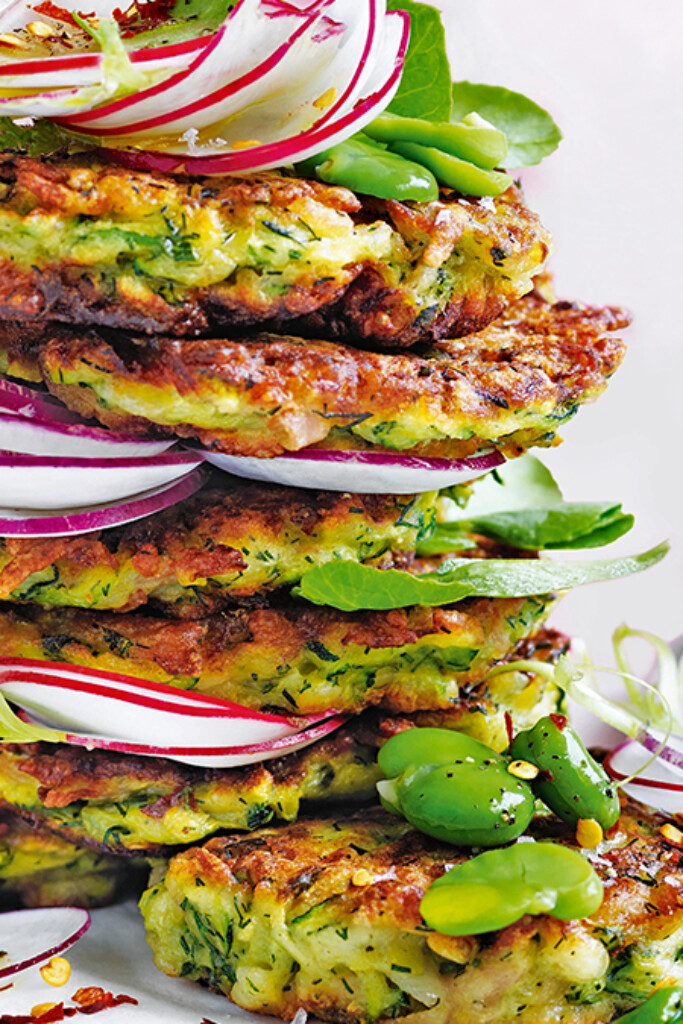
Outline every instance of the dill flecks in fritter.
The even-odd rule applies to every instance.
[[[277,328],[295,319],[303,329],[307,315],[314,314],[310,328],[323,337],[343,335],[346,340],[396,346],[478,330],[499,314],[508,299],[527,292],[551,249],[548,234],[514,187],[495,199],[467,199],[445,192],[437,202],[417,205],[361,199],[345,189],[275,174],[259,174],[249,178],[181,178],[99,165],[80,157],[57,163],[0,154],[0,311],[3,315],[62,320],[180,336],[195,336],[230,328],[268,325]]]
[[[305,821],[244,837],[228,836],[176,855],[164,876],[143,895],[141,904],[157,966],[168,974],[202,980],[248,1010],[291,1018],[299,1007],[322,1020],[355,1024],[398,1018],[419,1024],[552,1024],[604,1024],[647,998],[658,984],[683,982],[683,853],[665,843],[658,830],[666,819],[636,804],[628,804],[592,863],[605,884],[605,903],[591,918],[567,922],[543,915],[527,916],[501,931],[474,937],[450,938],[431,931],[423,922],[418,909],[425,889],[449,867],[468,858],[466,851],[436,843],[393,816],[377,811]],[[535,824],[535,835],[575,847],[572,829],[553,819]]]
[[[436,491],[416,496],[356,495],[265,486],[236,481],[217,472],[213,484],[165,512],[121,528],[55,539],[0,538],[0,598],[38,604],[124,611],[152,601],[179,617],[201,617],[243,598],[293,585],[309,567],[335,559],[368,560],[388,550],[411,551],[428,531],[435,515]]]
[[[496,660],[506,657],[515,644],[538,630],[556,602],[553,596],[503,599],[477,598],[438,608],[413,607],[385,612],[347,613],[291,599],[266,607],[228,611],[195,621],[177,621],[136,613],[124,614],[0,606],[0,647],[4,656],[66,662],[130,675],[227,699],[257,710],[303,715],[335,710],[353,713],[375,705],[394,712],[449,708],[467,687],[479,684]]]
[[[302,810],[343,802],[360,803],[372,801],[380,774],[376,764],[378,747],[390,736],[411,727],[427,725],[455,729],[472,735],[500,750],[507,746],[506,713],[510,715],[517,730],[529,727],[544,715],[557,710],[560,697],[557,687],[547,679],[511,671],[499,675],[446,711],[423,712],[408,716],[392,716],[372,711],[363,713],[328,737],[303,751],[250,767],[225,770],[193,768],[172,761],[64,745],[0,746],[0,801],[35,824],[78,843],[119,854],[157,854],[162,848],[197,843],[220,829],[255,829],[272,820],[294,821]],[[545,660],[554,660],[568,645],[563,636],[548,632],[527,648]]]
[[[500,318],[481,333],[459,340],[444,340],[416,353],[381,353],[358,350],[347,345],[267,335],[246,338],[186,340],[137,336],[50,324],[0,323],[0,371],[29,379],[44,379],[51,391],[73,410],[129,434],[160,434],[199,438],[205,445],[230,454],[269,457],[309,447],[371,449],[456,458],[493,446],[513,454],[534,445],[547,446],[557,442],[557,432],[584,404],[600,396],[622,359],[626,348],[614,332],[628,325],[629,315],[619,309],[586,307],[565,302],[551,303],[536,293],[514,302]]]
[[[141,891],[145,883],[149,869],[145,863],[129,860],[77,846],[58,834],[32,826],[10,811],[2,811],[0,815],[0,910],[22,907],[75,906],[90,908],[105,906]]]

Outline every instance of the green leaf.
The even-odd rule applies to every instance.
[[[562,138],[562,134],[549,113],[525,96],[502,87],[460,81],[453,84],[451,120],[460,121],[471,112],[476,112],[506,134],[508,142],[508,152],[504,167],[509,170],[535,165],[556,149]]]
[[[479,534],[523,550],[584,549],[600,547],[613,542],[629,531],[634,523],[633,516],[623,513],[621,505],[609,503],[563,503],[561,492],[548,469],[535,457],[528,455],[509,462],[476,485],[473,498],[457,518],[436,525],[429,536],[419,545],[418,554],[427,556],[448,553],[463,547],[463,537]]]
[[[398,92],[388,109],[396,114],[439,122],[449,121],[451,109],[451,74],[446,47],[445,34],[439,11],[429,5],[411,0],[388,0],[387,10],[403,10],[409,13],[411,20],[411,36],[402,79]]]
[[[589,562],[555,562],[544,559],[452,559],[445,563],[438,572],[417,576],[398,570],[383,570],[349,561],[339,561],[315,567],[305,573],[294,594],[318,605],[328,605],[343,611],[386,610],[416,605],[437,606],[456,602],[472,596],[499,598],[533,596],[565,590],[583,584],[616,579],[642,571],[658,563],[670,549],[667,541],[654,548],[637,556]]]
[[[462,517],[475,518],[493,513],[530,508],[540,508],[562,504],[563,495],[550,470],[535,456],[527,454],[519,458],[510,460],[475,484],[473,494],[468,502]]]
[[[568,503],[563,505],[546,508],[511,511],[463,521],[456,524],[444,524],[469,533],[479,534],[523,550],[572,549],[598,547],[617,539],[629,531],[633,525],[633,516],[624,514],[620,506],[603,503]]]
[[[58,152],[71,153],[83,151],[97,144],[86,140],[63,129],[47,119],[37,119],[34,123],[24,126],[15,124],[11,118],[4,116],[0,118],[0,151],[12,150],[33,157],[45,156]]]

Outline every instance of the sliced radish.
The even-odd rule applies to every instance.
[[[162,511],[182,501],[200,489],[208,479],[208,470],[200,465],[180,480],[144,492],[132,498],[106,504],[60,510],[61,514],[52,511],[40,513],[35,510],[0,508],[0,536],[29,537],[54,537],[69,536],[124,525]]]
[[[313,449],[296,452],[269,459],[235,456],[209,451],[204,452],[206,460],[218,468],[239,477],[298,487],[359,493],[383,493],[406,494],[438,489],[473,480],[505,462],[504,457],[498,451],[487,451],[462,460],[418,457],[370,451],[346,451]]]
[[[615,781],[622,782],[636,772],[637,776],[626,788],[630,795],[648,805],[656,807],[668,813],[683,813],[683,773],[673,765],[659,758],[647,766],[645,770],[647,774],[641,774],[641,769],[651,756],[651,752],[638,742],[633,740],[627,740],[610,752],[604,762],[606,770]]]
[[[160,735],[158,743],[131,743],[125,739],[66,732],[65,743],[92,749],[102,749],[115,752],[140,756],[159,757],[197,767],[224,769],[247,766],[293,753],[319,741],[340,727],[347,721],[347,717],[341,715],[329,717],[322,723],[278,739],[239,745],[228,745],[219,724],[212,723],[213,727],[203,739],[201,745],[189,746],[185,740],[185,721],[182,715],[165,711],[159,713],[160,726],[152,735]],[[21,711],[21,717],[31,724],[43,726],[51,724],[40,717]],[[167,732],[170,725],[172,733],[175,725],[180,731],[180,746],[169,746]]]
[[[92,921],[87,910],[74,907],[51,907],[0,913],[0,946],[6,954],[0,960],[0,978],[11,976],[48,961],[68,949],[86,933]]]
[[[310,129],[299,134],[265,144],[231,152],[224,152],[214,146],[203,147],[205,155],[194,156],[176,155],[172,152],[161,152],[132,149],[105,150],[101,153],[116,162],[132,168],[165,172],[204,175],[237,174],[280,167],[302,160],[343,141],[362,129],[383,111],[391,101],[399,86],[410,34],[410,19],[406,12],[397,11],[386,14],[384,33],[372,76],[366,83],[364,98],[356,103],[351,110],[339,114],[319,127],[317,123]],[[113,146],[118,144],[113,138],[109,144]]]
[[[81,459],[26,455],[0,451],[0,499],[10,508],[22,508],[40,510],[58,510],[82,508],[84,504],[99,505],[133,496],[164,485],[183,477],[203,461],[201,454],[189,452],[176,452],[138,458]]]
[[[163,756],[186,763],[226,767],[257,762],[312,743],[340,726],[346,718],[330,713],[297,717],[258,712],[232,702],[133,677],[61,663],[2,658],[0,662],[0,687],[4,695],[22,708],[22,720],[59,731],[56,738],[75,745],[152,756]]]
[[[261,111],[261,129],[264,125],[263,103],[268,102],[268,122],[271,118],[270,100],[281,101],[283,88],[291,113],[297,113],[299,82],[309,83],[313,75],[321,78],[326,64],[331,63],[337,43],[332,38],[316,43],[312,39],[325,7],[331,7],[335,0],[324,0],[312,6],[304,20],[298,14],[275,18],[264,12],[261,0],[241,0],[232,10],[209,44],[186,70],[153,87],[104,105],[72,116],[64,115],[61,123],[82,132],[91,132],[100,136],[143,133],[147,136],[170,133],[180,135],[189,129],[200,129],[214,124],[219,132],[221,121],[237,117],[250,104],[258,104]],[[315,119],[314,96],[310,96],[308,127]],[[232,140],[245,139],[238,128]]]
[[[48,56],[30,59],[20,59],[0,64],[0,89],[31,87],[31,78],[35,76],[36,85],[42,89],[78,87],[96,85],[101,79],[102,54],[98,52],[58,56]],[[147,72],[170,71],[187,67],[198,53],[202,51],[213,38],[208,35],[184,42],[130,52],[129,56],[133,64],[138,64]]]

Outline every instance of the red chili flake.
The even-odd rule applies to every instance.
[[[566,728],[568,724],[568,720],[566,716],[561,714],[551,713],[549,717],[558,730],[562,731]]]
[[[38,1016],[28,1015],[4,1015],[0,1016],[0,1024],[52,1024],[52,1022],[58,1022],[63,1021],[65,1016],[63,1003],[59,1003],[53,1008]]]
[[[14,982],[11,982],[6,985],[0,987],[0,992],[6,991],[7,990],[13,987]]]
[[[57,5],[50,0],[43,0],[33,8],[37,14],[57,20],[71,25],[75,27],[79,27],[71,12],[68,10]],[[83,18],[91,18],[95,17],[94,11],[90,13],[82,15]]]
[[[513,739],[514,735],[513,722],[511,714],[507,710],[504,715],[505,728],[506,730],[509,745],[512,744]]]
[[[100,987],[80,988],[72,998],[79,1006],[79,1013],[90,1014],[126,1003],[137,1005],[138,1001],[132,997],[123,994],[114,996],[112,992],[107,992]]]

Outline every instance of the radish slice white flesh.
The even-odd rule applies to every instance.
[[[505,458],[498,452],[490,451],[462,460],[431,459],[363,451],[359,452],[328,450],[305,450],[269,459],[235,456],[209,451],[204,452],[206,460],[218,468],[236,476],[273,483],[306,488],[359,493],[385,493],[402,494],[417,493],[471,481],[503,463]]]
[[[52,907],[7,912],[0,914],[0,948],[6,952],[5,957],[0,960],[0,978],[11,976],[48,961],[66,950],[85,934],[90,926],[91,918],[86,910],[74,907]]]
[[[406,12],[397,11],[386,14],[383,36],[372,76],[366,83],[363,99],[358,101],[353,108],[340,113],[320,126],[316,123],[312,128],[297,135],[232,152],[226,152],[216,145],[202,146],[205,155],[193,156],[175,155],[173,145],[165,152],[138,150],[117,150],[111,154],[111,159],[133,168],[175,173],[210,175],[236,174],[281,167],[304,159],[345,140],[362,129],[385,109],[395,94],[399,86],[409,39],[410,19]],[[107,142],[112,146],[127,144],[124,140],[113,138]],[[261,140],[265,133],[260,131]]]
[[[208,478],[208,470],[201,465],[180,480],[145,492],[130,499],[100,505],[62,510],[58,515],[54,510],[40,513],[35,510],[0,508],[0,536],[29,537],[58,537],[75,535],[124,525],[162,511],[184,500],[202,487]]]
[[[9,507],[43,510],[60,510],[83,507],[84,503],[98,505],[130,497],[180,479],[202,462],[202,455],[182,452],[140,458],[78,459],[14,454],[0,451],[0,498]]]
[[[337,715],[309,728],[277,739],[241,745],[226,745],[223,735],[212,736],[218,741],[211,747],[205,738],[201,747],[184,745],[173,747],[167,745],[167,738],[164,734],[158,745],[147,743],[132,743],[127,740],[72,733],[66,733],[66,743],[92,749],[104,749],[119,753],[163,758],[192,766],[223,769],[247,766],[283,756],[298,751],[319,741],[348,721],[345,716]],[[21,717],[31,724],[44,726],[52,724],[41,717],[21,711]],[[213,733],[220,733],[219,727],[215,727]],[[166,724],[169,716],[165,712]]]
[[[120,437],[104,428],[91,426],[84,422],[68,423],[5,413],[0,411],[0,450],[39,456],[112,459],[128,457],[132,458],[159,455],[171,448],[175,439],[161,439],[157,441],[141,441],[137,438]]]
[[[645,774],[640,775],[640,770],[652,755],[646,748],[636,741],[627,740],[612,751],[605,760],[605,766],[609,774],[619,783],[633,773],[638,772],[638,777],[625,788],[629,794],[639,801],[669,813],[683,813],[683,773],[660,759],[653,762],[645,769]]]
[[[262,713],[227,701],[144,680],[62,663],[48,663],[26,659],[0,659],[0,685],[3,695],[22,708],[22,720],[66,733],[65,741],[72,744],[151,756],[162,756],[192,764],[221,764],[225,766],[253,763],[314,742],[342,724],[345,718],[330,712],[320,715],[297,717]]]

